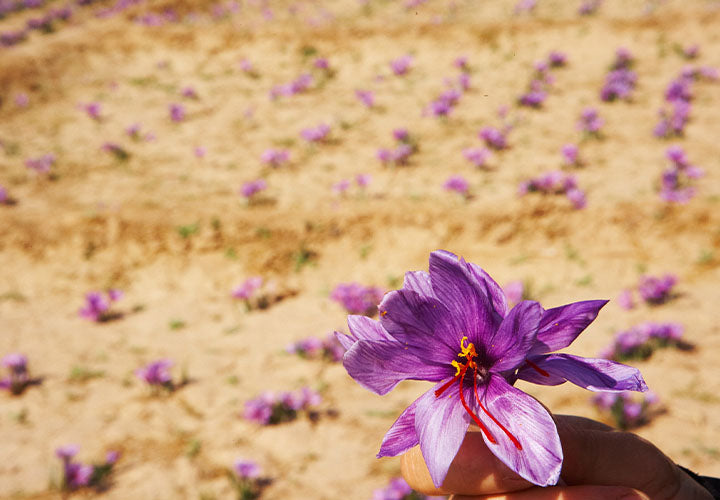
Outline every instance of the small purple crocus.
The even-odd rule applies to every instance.
[[[419,444],[434,485],[440,487],[471,423],[478,425],[488,449],[514,472],[536,485],[545,486],[557,483],[562,465],[563,453],[555,424],[546,409],[532,397],[513,387],[517,378],[543,385],[557,385],[568,381],[593,391],[648,390],[638,370],[609,360],[584,358],[553,352],[568,346],[595,318],[607,301],[601,300],[578,302],[547,310],[535,301],[522,301],[509,311],[503,290],[484,270],[449,252],[437,250],[430,255],[429,272],[408,272],[402,289],[388,293],[380,304],[378,321],[362,316],[348,316],[349,335],[337,333],[338,339],[348,349],[343,361],[345,369],[360,385],[380,395],[388,393],[403,379],[424,380],[437,384],[422,395],[401,414],[385,436],[377,457],[398,455]]]
[[[94,467],[90,465],[79,463],[72,460],[79,450],[78,445],[66,445],[56,449],[56,456],[62,460],[63,466],[62,489],[73,490],[89,485],[94,471]]]
[[[193,151],[194,154],[196,158],[203,158],[206,156],[207,152],[207,148],[203,146],[196,146]]]
[[[88,292],[85,297],[85,305],[79,311],[79,315],[84,318],[96,322],[104,322],[116,316],[110,309],[111,303],[118,301],[122,298],[122,293],[118,290],[108,290],[106,299],[101,292],[96,291]]]
[[[309,142],[320,142],[324,141],[327,137],[331,130],[329,125],[323,123],[318,125],[314,127],[307,128],[302,130],[300,134],[302,138]]]
[[[186,116],[186,112],[184,107],[182,104],[174,103],[169,105],[168,110],[169,108],[169,114],[172,121],[178,123],[183,121]]]
[[[580,166],[579,155],[579,149],[577,145],[573,144],[566,144],[562,146],[561,151],[565,164],[569,166]]]
[[[413,59],[411,55],[404,55],[390,62],[390,66],[393,73],[397,76],[402,76],[408,73],[411,67]]]
[[[263,278],[259,276],[255,276],[247,279],[239,286],[235,288],[232,292],[232,297],[238,299],[247,301],[251,299],[254,295],[257,290],[262,286],[263,282]]]
[[[97,121],[102,120],[102,105],[98,102],[89,102],[91,103],[80,104],[81,109],[91,118]]]
[[[256,179],[256,180],[245,182],[240,188],[239,192],[244,198],[249,199],[253,198],[258,192],[264,191],[267,187],[267,182],[263,179]]]
[[[272,167],[276,168],[283,165],[289,161],[290,157],[289,151],[282,149],[278,149],[270,148],[263,152],[261,156],[261,161],[266,164]]]
[[[351,314],[360,314],[373,315],[377,309],[377,305],[382,298],[384,291],[377,287],[365,286],[359,283],[352,282],[338,284],[333,290],[330,295],[331,299],[339,303]]]
[[[633,299],[632,291],[629,289],[625,289],[617,296],[617,303],[622,309],[629,310],[633,309],[635,307],[635,303]]]
[[[446,191],[450,191],[455,192],[467,198],[468,194],[469,185],[466,179],[459,175],[455,175],[448,178],[443,185],[443,187]]]
[[[191,99],[197,100],[199,97],[196,90],[191,86],[185,86],[181,91],[181,95],[186,98]]]
[[[587,203],[585,192],[577,188],[571,188],[566,191],[566,196],[571,203],[575,209],[582,209],[586,207]]]
[[[170,359],[161,359],[152,362],[136,370],[135,375],[140,379],[152,387],[163,387],[171,389],[173,385],[170,369],[174,364]]]
[[[54,165],[56,160],[55,155],[51,154],[47,154],[34,158],[30,158],[25,161],[25,166],[30,169],[35,170],[39,174],[45,174],[49,172],[51,167]]]
[[[599,115],[595,108],[587,108],[582,111],[581,116],[577,124],[577,128],[584,133],[591,135],[599,135],[601,129],[604,123],[604,121]]]
[[[27,386],[37,381],[33,381],[30,377],[27,365],[28,361],[26,355],[19,353],[10,353],[3,357],[1,364],[8,369],[9,376],[0,380],[0,389],[8,389],[12,394],[17,395],[21,394]]]
[[[233,465],[233,470],[240,480],[254,479],[260,476],[261,470],[258,464],[252,460],[242,459],[237,459]]]
[[[668,274],[661,277],[647,276],[642,276],[638,285],[638,291],[643,300],[649,304],[657,305],[667,302],[672,296],[673,288],[677,282],[677,276]]]
[[[9,196],[6,188],[2,186],[0,186],[0,205],[5,204],[10,204],[10,198]]]
[[[563,67],[567,65],[567,56],[564,52],[556,51],[552,51],[548,56],[548,63],[550,67],[554,68]]]
[[[374,92],[370,91],[358,89],[355,90],[355,94],[358,99],[363,104],[368,108],[374,107],[375,101]]]
[[[338,195],[344,195],[351,185],[351,181],[347,179],[342,179],[332,185],[332,192]]]
[[[462,151],[464,158],[478,168],[482,168],[486,166],[487,161],[491,154],[489,149],[482,147],[484,148],[467,148]]]
[[[489,148],[496,150],[503,150],[508,148],[508,146],[506,138],[507,130],[504,131],[490,126],[484,128],[479,132],[479,136]]]
[[[362,173],[361,174],[357,174],[355,178],[356,184],[361,188],[367,188],[372,181],[372,177],[370,174]]]
[[[543,90],[536,89],[536,90],[531,89],[522,95],[518,98],[518,105],[534,108],[540,108],[547,97],[547,92]]]

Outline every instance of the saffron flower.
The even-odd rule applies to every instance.
[[[102,118],[102,105],[98,102],[89,102],[91,103],[80,104],[79,107],[91,118],[99,122]]]
[[[0,186],[0,205],[5,204],[11,204],[10,198],[8,194],[6,189],[2,186]]]
[[[339,362],[343,357],[345,350],[332,332],[323,339],[312,337],[306,338],[291,344],[286,347],[286,351],[290,354],[295,354],[303,358],[310,359],[324,359],[333,362]]]
[[[358,99],[363,104],[368,108],[372,108],[375,102],[374,93],[370,91],[358,89],[355,90],[355,94]]]
[[[646,322],[634,326],[628,330],[617,333],[611,345],[601,351],[601,357],[618,361],[633,359],[639,359],[643,360],[649,358],[656,349],[674,346],[679,347],[688,346],[682,341],[683,325],[676,323],[662,323]]]
[[[246,402],[244,412],[244,418],[262,425],[273,425],[294,420],[298,417],[299,412],[304,411],[310,414],[314,407],[318,406],[322,401],[321,396],[315,391],[307,387],[305,387],[295,392],[283,392],[279,393],[265,392],[259,396]]]
[[[600,130],[604,124],[604,120],[599,115],[596,109],[592,108],[585,108],[583,111],[577,125],[578,129],[588,135],[598,137],[600,136]]]
[[[457,175],[448,178],[443,185],[443,188],[447,191],[452,191],[457,193],[461,195],[466,198],[469,196],[469,185],[467,181],[464,177]]]
[[[638,291],[643,300],[648,304],[657,305],[664,303],[672,298],[672,290],[677,282],[677,277],[671,274],[668,274],[661,277],[646,276],[642,276],[638,285]]]
[[[180,104],[174,103],[169,105],[169,114],[172,121],[178,123],[183,121],[186,116],[186,112],[184,106]]]
[[[471,422],[478,426],[489,449],[504,463],[522,477],[540,486],[556,484],[560,475],[563,453],[555,424],[546,409],[532,397],[512,386],[519,378],[542,385],[557,385],[568,381],[593,391],[647,390],[639,370],[604,359],[590,359],[553,352],[568,346],[595,318],[607,301],[599,300],[578,302],[547,310],[535,301],[523,301],[509,310],[501,287],[482,269],[447,251],[436,251],[430,254],[429,272],[407,272],[402,289],[387,293],[380,305],[379,321],[360,316],[348,316],[350,335],[335,334],[347,350],[342,363],[350,375],[364,387],[380,395],[386,394],[402,380],[426,380],[437,384],[408,407],[398,418],[385,436],[377,457],[398,455],[419,444],[433,482],[437,487],[441,486]]]
[[[484,127],[479,133],[479,138],[483,140],[488,147],[495,150],[503,150],[508,148],[506,137],[508,130],[500,130],[493,127]]]
[[[377,305],[383,297],[383,290],[377,287],[365,286],[359,283],[352,282],[338,284],[333,290],[330,295],[331,299],[339,303],[351,314],[355,314],[374,315],[377,309]]]
[[[72,460],[79,451],[79,446],[73,444],[69,444],[56,448],[55,455],[62,461],[63,467],[61,482],[61,489],[68,491],[72,491],[84,487],[94,487],[99,489],[107,486],[105,483],[108,475],[112,472],[114,466],[119,456],[117,451],[109,451],[106,455],[105,463],[95,464],[86,464]]]
[[[257,179],[255,180],[246,182],[240,187],[239,193],[245,198],[249,200],[253,198],[257,194],[267,188],[267,182],[263,179]]]
[[[84,318],[96,322],[103,322],[118,318],[120,313],[113,312],[110,308],[112,303],[122,299],[123,293],[119,290],[112,289],[107,291],[107,298],[100,292],[95,291],[87,293],[85,297],[86,302],[84,307],[79,310],[79,315]]]
[[[329,125],[323,123],[315,127],[307,128],[302,130],[300,134],[302,138],[309,142],[320,142],[324,141],[327,137],[331,130]]]
[[[342,179],[332,185],[332,189],[333,193],[341,196],[345,194],[345,192],[349,189],[351,185],[351,181],[347,179]]]
[[[576,167],[581,165],[581,162],[579,158],[579,149],[577,145],[573,144],[566,144],[562,146],[561,151],[565,164],[569,166],[574,166]]]
[[[275,168],[280,166],[288,162],[290,158],[289,152],[287,150],[270,148],[265,151],[261,156],[261,161],[267,165]]]
[[[621,429],[625,430],[638,427],[650,421],[654,415],[661,412],[659,398],[654,393],[648,392],[638,397],[626,392],[620,393],[599,393],[592,398],[592,402],[601,412],[609,415],[615,425]]]
[[[174,384],[172,380],[172,376],[170,370],[174,363],[170,360],[166,359],[161,359],[152,362],[136,370],[135,375],[141,380],[153,388],[164,388],[170,391],[174,389]]]
[[[233,473],[230,477],[233,484],[238,494],[238,498],[242,500],[251,500],[259,497],[263,487],[267,485],[267,481],[263,481],[260,477],[261,473],[261,468],[256,462],[247,459],[239,458],[234,463],[232,469]]]
[[[39,174],[45,174],[49,172],[51,167],[54,165],[56,160],[55,155],[51,154],[47,154],[34,158],[30,158],[25,161],[25,166],[30,169],[35,170]]]
[[[8,369],[9,375],[0,380],[0,389],[6,389],[14,395],[20,395],[29,385],[38,384],[40,380],[31,378],[27,367],[27,357],[19,353],[12,353],[3,357],[1,364]]]
[[[361,188],[365,188],[369,186],[369,185],[372,181],[372,177],[370,174],[362,173],[361,173],[356,175],[355,180],[357,185]]]
[[[232,291],[232,297],[238,299],[248,301],[253,298],[256,291],[262,286],[263,282],[263,278],[259,276],[255,276],[247,279],[240,285]]]
[[[484,148],[467,148],[462,151],[464,158],[478,168],[482,168],[486,166],[487,161],[490,155],[490,149]]]
[[[390,62],[390,66],[393,73],[397,76],[402,76],[406,74],[410,69],[413,59],[411,55],[406,55],[393,60]]]

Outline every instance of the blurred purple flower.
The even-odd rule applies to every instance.
[[[375,102],[374,93],[371,91],[357,89],[355,92],[356,97],[363,103],[366,107],[371,108],[373,107]]]
[[[16,106],[19,107],[23,108],[28,106],[29,102],[29,98],[27,94],[25,93],[18,93],[15,97],[14,101]]]
[[[302,138],[309,142],[319,142],[324,141],[327,137],[331,130],[329,125],[323,123],[318,125],[314,127],[307,128],[302,130],[300,134]]]
[[[25,165],[26,167],[36,171],[39,174],[45,174],[49,172],[51,167],[54,165],[56,160],[55,155],[51,154],[46,154],[39,157],[34,158],[30,158],[25,161]]]
[[[502,131],[496,128],[488,126],[484,128],[479,132],[479,136],[486,144],[490,148],[496,150],[503,150],[508,148],[506,137],[507,131]]]
[[[548,56],[548,63],[550,67],[554,68],[563,67],[567,65],[567,56],[564,52],[556,51],[552,51]]]
[[[672,292],[673,288],[677,282],[677,277],[671,274],[667,274],[661,277],[642,276],[638,285],[638,291],[643,300],[648,303],[656,305],[667,302],[672,296]]]
[[[246,301],[250,300],[258,289],[262,286],[263,282],[263,278],[259,276],[255,276],[246,279],[241,285],[235,288],[232,292],[232,297],[237,299],[246,300]]]
[[[84,104],[80,104],[81,109],[83,109],[89,117],[97,121],[102,120],[102,108],[100,102],[91,102]]]
[[[575,209],[582,209],[586,207],[587,203],[585,192],[577,188],[572,188],[567,190],[565,194],[568,199],[572,204]]]
[[[191,86],[187,86],[182,89],[181,94],[183,97],[191,99],[198,99],[199,97],[195,89]]]
[[[245,182],[240,188],[239,192],[244,198],[249,199],[258,193],[266,189],[267,187],[267,182],[263,179],[256,179],[256,180]]]
[[[360,173],[362,174],[357,174],[355,178],[356,182],[356,183],[359,187],[364,188],[368,187],[372,180],[372,176],[370,174]]]
[[[264,392],[259,397],[246,401],[243,415],[245,419],[263,425],[273,425],[294,420],[296,418],[299,411],[310,411],[322,402],[322,398],[318,393],[307,387],[305,387],[300,390],[295,392],[286,392],[278,393]]]
[[[468,193],[469,185],[466,179],[459,175],[455,175],[450,177],[444,182],[443,187],[446,190],[455,192],[465,197],[468,197]]]
[[[242,459],[237,459],[233,465],[233,469],[235,473],[241,480],[252,479],[259,477],[261,470],[259,466],[256,462],[250,460]]]
[[[581,116],[577,124],[578,130],[590,135],[598,135],[604,123],[604,121],[599,115],[595,108],[587,108],[582,111]]]
[[[333,193],[340,195],[343,195],[349,188],[351,184],[351,181],[347,179],[342,179],[332,185],[332,189]]]
[[[508,307],[513,307],[521,302],[525,299],[525,287],[523,282],[519,280],[507,283],[503,289],[503,293],[505,294],[508,305]]]
[[[84,318],[96,322],[103,322],[113,318],[116,314],[111,311],[110,307],[112,302],[122,299],[122,292],[115,290],[111,290],[107,292],[107,299],[103,296],[102,292],[94,291],[87,293],[85,297],[85,305],[79,311],[79,315]]]
[[[169,105],[169,114],[172,121],[177,123],[182,122],[186,116],[185,107],[181,104],[174,103]]]
[[[579,149],[577,145],[573,144],[566,144],[562,146],[561,151],[565,164],[569,166],[580,166],[579,155]]]
[[[635,304],[633,298],[631,289],[625,289],[618,295],[617,302],[622,309],[629,310],[634,308]]]
[[[390,66],[393,73],[397,76],[401,76],[406,74],[410,70],[413,59],[411,55],[404,55],[390,62]]]
[[[352,282],[350,283],[342,283],[337,285],[330,294],[330,298],[344,307],[346,311],[352,314],[360,314],[371,315],[375,314],[378,304],[383,297],[384,291],[378,287],[365,286],[359,283]]]
[[[648,392],[638,397],[627,392],[615,393],[601,393],[593,397],[592,401],[598,409],[605,413],[609,413],[616,426],[624,430],[638,427],[650,421],[653,415],[658,411],[660,406],[659,399],[653,392]]]
[[[162,359],[151,362],[147,365],[136,370],[135,375],[140,379],[152,387],[164,387],[169,389],[173,388],[172,376],[169,370],[173,366],[173,362],[168,359]]]
[[[272,167],[278,167],[288,162],[290,158],[290,154],[287,150],[270,148],[263,152],[261,156],[261,161],[266,164]]]

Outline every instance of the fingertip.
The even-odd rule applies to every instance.
[[[543,488],[537,487],[518,492],[503,494],[474,496],[460,495],[451,496],[449,500],[650,500],[650,497],[639,491],[631,488],[611,486],[573,486],[571,487],[555,487]]]

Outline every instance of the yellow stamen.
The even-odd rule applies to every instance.
[[[463,345],[468,341],[468,336],[464,336],[461,340],[461,352],[457,356],[464,357],[470,361],[477,356],[473,343],[468,342],[467,346]]]
[[[461,368],[465,365],[460,365],[457,361],[453,360],[451,363],[452,366],[455,367],[456,371],[455,376],[457,376],[460,374],[461,370]]]

